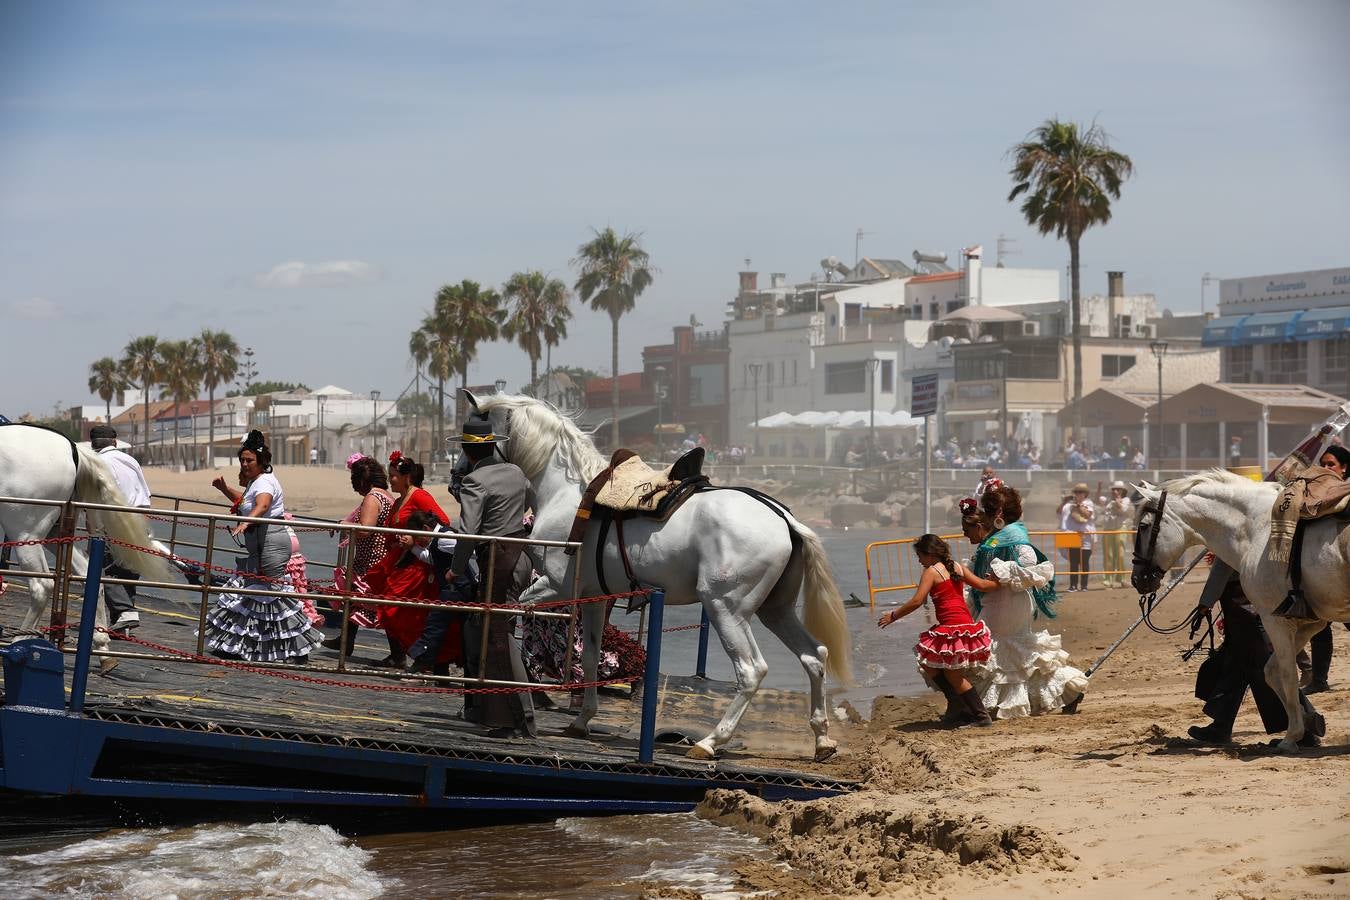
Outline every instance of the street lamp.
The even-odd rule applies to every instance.
[[[378,389],[373,389],[369,392],[372,400],[372,427],[371,431],[372,443],[372,457],[379,460],[377,425],[378,413],[378,401],[381,393]]]
[[[324,404],[327,395],[316,395],[318,415],[318,461],[321,465],[324,461],[324,426],[323,422]]]
[[[759,414],[759,376],[763,363],[752,363],[747,366],[752,376],[754,395],[753,407],[754,411],[754,421],[752,426],[754,430],[754,452],[757,457],[760,453]]]
[[[236,403],[233,401],[228,401],[226,405],[229,410],[230,416],[230,436],[232,442],[235,434],[235,415]]]
[[[504,393],[507,386],[507,379],[500,378],[495,380],[494,385],[496,394],[500,394]]]
[[[1002,382],[1001,391],[1000,433],[999,444],[1003,457],[1004,465],[1012,454],[1007,452],[1008,434],[1008,377],[1009,361],[1012,354],[1011,349],[1005,347],[996,351],[1000,361],[1000,370]]]
[[[1163,419],[1161,406],[1163,399],[1163,361],[1166,355],[1169,345],[1167,341],[1158,340],[1150,343],[1150,349],[1156,357],[1158,365],[1157,396],[1157,411],[1156,421],[1153,425],[1157,432],[1156,453],[1154,460],[1155,468],[1161,468],[1163,441]]]
[[[875,436],[875,398],[876,382],[875,371],[882,361],[878,358],[873,356],[865,359],[864,363],[869,385],[869,445],[864,464],[870,465],[876,458],[877,448]]]
[[[658,418],[656,435],[657,433],[658,452],[661,458],[665,456],[664,437],[664,401],[667,395],[665,380],[667,372],[665,366],[657,365],[652,368],[653,394],[656,401]]]
[[[1209,272],[1205,272],[1202,276],[1201,283],[1201,315],[1204,316],[1206,304],[1206,288],[1208,284],[1219,280]]]

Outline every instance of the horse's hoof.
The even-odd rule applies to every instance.
[[[686,753],[687,758],[699,760],[710,761],[715,758],[715,750],[705,745],[703,741],[692,746]]]
[[[838,747],[836,741],[830,740],[831,741],[818,743],[815,751],[814,758],[815,762],[823,762],[834,756],[837,752]]]
[[[564,728],[564,734],[571,737],[586,738],[589,736],[589,729],[585,726],[580,726],[573,722]]]

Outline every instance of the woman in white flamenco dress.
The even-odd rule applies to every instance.
[[[970,681],[978,689],[989,713],[998,720],[1060,711],[1075,712],[1089,683],[1086,674],[1071,665],[1069,655],[1062,647],[1060,636],[1036,627],[1040,618],[1054,618],[1054,566],[1031,542],[1025,527],[1015,519],[1020,516],[1020,497],[991,496],[989,491],[981,501],[986,513],[977,518],[969,501],[962,502],[963,524],[972,542],[980,541],[970,566],[960,566],[961,576],[970,589],[970,598],[974,613],[988,628],[994,641],[988,666],[972,672]],[[1017,495],[1012,488],[1003,487],[995,493]]]

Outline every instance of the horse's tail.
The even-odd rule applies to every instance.
[[[118,542],[109,548],[120,564],[142,576],[155,580],[171,580],[169,567],[164,559],[156,554],[145,517],[135,513],[93,509],[85,511],[92,530]],[[78,501],[123,506],[127,504],[111,473],[95,452],[86,445],[76,444],[80,456],[73,500]],[[137,552],[137,549],[151,552]]]
[[[809,528],[794,519],[789,523],[800,539],[804,562],[805,615],[803,620],[807,631],[827,648],[826,669],[831,677],[845,684],[853,682],[851,663],[851,637],[848,627],[842,598],[833,577],[827,556],[818,536]]]

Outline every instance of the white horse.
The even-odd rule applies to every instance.
[[[736,490],[694,494],[665,522],[640,517],[624,522],[624,536],[634,575],[643,585],[663,589],[667,605],[701,603],[735,669],[738,691],[715,729],[688,751],[693,758],[711,759],[730,739],[768,670],[749,623],[754,614],[800,659],[810,682],[810,726],[815,735],[815,759],[828,759],[838,746],[829,736],[824,675],[850,681],[850,640],[843,605],[818,536],[785,512],[781,516],[764,503]],[[502,454],[522,469],[535,488],[537,506],[532,538],[567,540],[585,485],[608,464],[577,425],[544,402],[530,397],[498,394],[472,403],[492,418],[494,431],[510,436]],[[582,596],[602,594],[595,563],[599,526],[592,520],[578,555],[566,556],[562,550],[530,548],[532,563],[544,575],[522,594],[521,603],[571,597],[575,564],[582,564]],[[584,679],[595,681],[605,612],[604,603],[582,605]],[[603,568],[609,584],[621,588],[629,584],[612,533],[604,547]],[[583,708],[568,731],[585,737],[598,706],[596,688],[586,688]],[[797,617],[795,600],[805,583],[805,624]]]
[[[73,443],[61,434],[44,428],[16,424],[0,426],[0,496],[41,500],[80,501],[123,506],[127,504],[107,467],[87,445]],[[18,503],[0,503],[0,529],[8,542],[47,539],[61,514],[61,507]],[[88,510],[86,514],[93,532],[149,550],[150,540],[144,517],[136,513]],[[160,557],[109,544],[108,549],[121,565],[144,576],[162,580],[168,578],[168,568]],[[20,629],[34,631],[47,611],[52,591],[47,579],[32,577],[29,581],[30,605]],[[14,555],[23,570],[49,572],[44,549],[40,544],[14,547]],[[83,577],[88,571],[88,558],[77,546],[72,548],[72,566],[76,575]],[[97,604],[96,625],[107,628],[106,610],[102,602]],[[105,632],[95,631],[95,647],[106,648],[109,640]]]
[[[1188,547],[1204,546],[1238,573],[1244,594],[1259,615],[1275,650],[1264,670],[1267,683],[1280,695],[1288,715],[1289,728],[1279,747],[1293,753],[1304,732],[1304,715],[1298,700],[1298,676],[1295,658],[1300,648],[1328,622],[1350,622],[1350,531],[1345,522],[1326,517],[1306,523],[1302,554],[1302,589],[1317,620],[1293,619],[1272,614],[1291,589],[1286,565],[1267,561],[1272,506],[1282,488],[1273,482],[1258,482],[1221,470],[1213,470],[1153,486],[1147,483],[1135,485],[1144,498],[1137,514],[1138,540],[1132,582],[1142,593],[1158,589],[1163,573],[1174,565]],[[1155,527],[1161,491],[1167,492],[1160,523]],[[1150,554],[1148,545],[1154,529],[1157,535]]]

